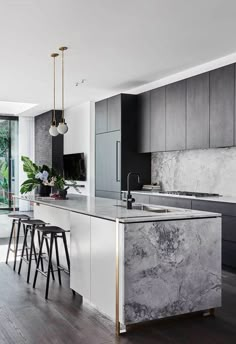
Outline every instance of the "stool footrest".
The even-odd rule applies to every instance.
[[[43,271],[39,269],[35,269],[44,276],[47,277],[47,272],[43,272]]]

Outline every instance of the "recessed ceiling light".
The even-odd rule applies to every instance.
[[[82,79],[78,80],[75,84],[75,86],[78,86],[85,83],[86,79]]]

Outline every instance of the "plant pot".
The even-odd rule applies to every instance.
[[[51,186],[49,186],[41,184],[39,188],[39,196],[44,197],[49,197],[51,192]]]

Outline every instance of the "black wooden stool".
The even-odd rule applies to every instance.
[[[9,241],[8,247],[6,260],[6,264],[8,264],[8,260],[10,251],[14,252],[14,261],[13,270],[15,270],[16,266],[17,256],[19,248],[18,250],[18,248],[20,233],[22,220],[29,219],[31,217],[25,214],[15,213],[11,213],[13,214],[9,214],[8,217],[13,218],[11,231]],[[14,246],[15,244],[14,250],[11,248],[13,236],[14,236]],[[16,239],[14,234],[15,230],[15,226],[17,224],[16,237]],[[24,232],[25,234],[25,228],[23,225]]]
[[[50,278],[50,270],[53,269],[52,262],[52,257],[54,241],[55,241],[56,264],[58,273],[59,284],[61,285],[61,270],[65,270],[64,268],[60,266],[58,247],[58,243],[57,240],[58,238],[62,238],[63,240],[66,257],[68,267],[68,271],[70,274],[70,262],[67,244],[65,230],[59,227],[53,226],[47,226],[43,227],[38,227],[37,230],[42,233],[41,241],[39,251],[36,269],[34,278],[33,287],[35,289],[38,273],[39,272],[47,278],[46,284],[45,299],[48,299],[48,294]],[[46,273],[40,269],[39,268],[40,262],[43,257],[42,252],[44,240],[47,242],[50,238],[49,252],[48,267],[47,273]],[[74,290],[72,294],[75,294]]]
[[[43,221],[38,219],[30,219],[28,220],[23,220],[21,221],[24,226],[25,224],[25,232],[23,244],[20,261],[19,265],[18,274],[20,274],[22,265],[22,261],[24,261],[29,264],[28,265],[27,279],[27,283],[29,283],[30,279],[31,268],[31,264],[33,257],[33,253],[34,255],[34,259],[37,264],[37,251],[36,251],[34,239],[35,235],[36,226],[39,227],[44,226],[47,224]],[[28,246],[27,240],[29,231],[31,235],[31,239],[30,246]],[[38,233],[38,242],[39,248],[41,242],[39,232]],[[41,260],[41,263],[42,271],[44,271],[43,264],[43,260]],[[48,244],[46,241],[46,245],[48,253],[49,255],[49,249]],[[54,278],[53,269],[52,271],[52,276],[54,280]],[[28,255],[28,250],[30,251]]]

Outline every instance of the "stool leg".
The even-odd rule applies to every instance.
[[[65,233],[62,233],[62,236],[64,244],[65,251],[67,262],[69,272],[70,274],[70,260],[68,250],[67,244],[66,235]],[[72,288],[72,292],[75,297],[76,293],[75,292]]]
[[[28,255],[28,247],[27,242],[27,238],[26,236],[26,241],[25,246],[26,254],[27,262],[29,258]],[[26,227],[24,223],[23,225],[24,239],[25,237],[26,231]],[[18,272],[19,274],[19,271]]]
[[[33,251],[34,245],[34,237],[35,231],[35,227],[33,224],[31,232],[31,239],[30,252],[29,259],[28,268],[27,279],[27,283],[29,283],[30,279],[31,266],[32,258]]]
[[[49,259],[48,266],[47,279],[46,284],[45,299],[48,299],[48,293],[50,278],[51,263],[52,257],[53,246],[54,234],[51,233],[50,244]]]
[[[41,239],[40,238],[40,233],[38,230],[38,243],[40,248],[40,243]],[[44,273],[44,268],[43,259],[41,259],[41,268]],[[46,240],[45,240],[46,242],[48,241]]]
[[[35,260],[36,265],[37,263],[37,254],[35,246],[35,244],[33,241],[33,249]]]
[[[33,284],[33,288],[35,288],[36,284],[37,277],[38,273],[38,270],[40,262],[42,250],[43,246],[44,238],[42,235],[42,238],[39,250],[38,258],[36,267],[34,279]]]
[[[45,239],[46,247],[48,255],[49,258],[49,248],[48,239]],[[53,264],[51,264],[51,269],[52,279],[55,280],[55,278],[53,268]]]
[[[57,236],[55,236],[55,243],[56,259],[57,263],[58,277],[59,283],[61,286],[61,274],[60,265],[59,258],[58,247]]]
[[[68,267],[69,273],[70,271],[70,261],[69,254],[68,250],[66,237],[65,233],[62,233],[63,243],[64,241],[64,246],[66,257]]]
[[[17,256],[18,250],[19,239],[20,233],[21,221],[19,218],[18,223],[17,230],[16,245],[15,249],[14,262],[13,270],[15,271],[16,267]]]
[[[8,264],[8,262],[10,250],[12,240],[15,224],[15,220],[12,221],[12,226],[10,235],[8,247],[6,259],[6,264]]]
[[[18,274],[20,274],[22,265],[23,255],[24,257],[24,252],[27,246],[27,237],[28,231],[28,227],[27,225],[25,229],[24,227],[24,232],[25,232],[23,244],[21,255],[20,260],[18,271]]]

